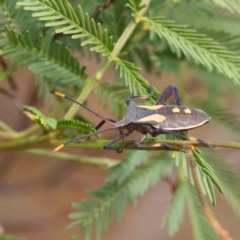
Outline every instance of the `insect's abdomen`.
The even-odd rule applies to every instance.
[[[164,106],[157,110],[157,113],[161,115],[165,116],[166,119],[160,123],[158,127],[169,130],[173,130],[177,131],[186,130],[198,127],[209,122],[211,118],[205,113],[202,111],[197,109],[184,107],[185,106],[168,105],[170,106]]]

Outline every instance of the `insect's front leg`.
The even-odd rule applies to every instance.
[[[166,87],[160,96],[157,100],[155,104],[156,105],[163,105],[170,97],[173,93],[174,91],[175,104],[180,106],[181,105],[180,98],[179,94],[178,89],[175,85],[170,85]]]
[[[146,135],[144,134],[142,135],[140,136],[142,137],[140,137],[135,141],[134,146],[141,148],[144,147],[150,148],[151,147],[162,147],[169,150],[173,150],[173,149],[170,145],[162,143],[152,144],[141,144],[141,142],[145,139]]]
[[[133,133],[129,131],[129,132],[126,133],[117,137],[106,144],[104,145],[104,149],[109,150],[113,150],[119,153],[120,153],[123,151],[114,147],[110,147],[112,144],[132,134]]]
[[[150,93],[147,95],[140,95],[132,96],[128,96],[126,100],[125,100],[127,105],[129,105],[129,103],[131,100],[132,99],[145,99],[150,98],[154,95],[153,94],[152,86],[150,86]]]
[[[96,130],[97,130],[105,124],[107,122],[104,120],[102,120],[98,125],[94,127]],[[111,122],[115,123],[118,122],[112,119],[108,118],[107,118],[107,120],[111,121]]]

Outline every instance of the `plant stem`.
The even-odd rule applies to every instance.
[[[158,140],[160,139],[155,140],[151,139],[152,140],[144,140],[142,144],[150,144],[153,146],[147,147],[141,147],[141,148],[134,146],[134,140],[129,140],[125,141],[126,146],[121,142],[116,142],[113,146],[120,149],[137,150],[165,150],[172,151],[165,148],[161,146],[162,142],[171,146],[172,146],[174,151],[179,151],[186,152],[189,146],[200,147],[207,148],[207,146],[197,141],[189,140]],[[40,136],[32,136],[22,139],[1,142],[0,147],[0,151],[4,151],[8,149],[17,150],[38,147],[42,148],[44,147],[48,148],[52,148],[61,144],[70,139],[52,139],[47,135]],[[77,142],[72,143],[66,147],[74,148],[95,149],[102,149],[105,144],[109,142],[109,140],[80,140]],[[240,143],[236,142],[226,142],[208,141],[209,144],[214,147],[224,147],[229,148],[240,149]]]
[[[59,159],[62,159],[66,161],[71,161],[85,164],[94,165],[100,167],[104,167],[104,168],[113,166],[119,162],[120,161],[116,159],[106,158],[95,157],[83,156],[82,155],[80,156],[75,154],[71,154],[62,152],[56,152],[55,154],[51,155],[51,157]],[[31,149],[23,150],[22,152],[30,154],[32,154],[40,156],[49,156],[49,150],[37,149],[33,148],[35,149]]]
[[[1,121],[0,122],[0,129],[1,129],[8,132],[15,133],[17,132],[13,131],[15,130],[10,127],[5,123]]]
[[[116,43],[112,52],[109,58],[104,62],[100,68],[86,83],[77,99],[77,101],[82,102],[84,102],[93,89],[97,81],[99,81],[102,77],[102,76],[107,69],[111,63],[118,55],[127,41],[134,30],[138,24],[133,20],[132,19]],[[73,104],[65,115],[64,117],[65,119],[69,119],[73,118],[79,108],[79,106],[75,104]],[[142,17],[146,11],[150,0],[142,0],[142,5],[146,5],[146,7],[141,10],[137,16]]]
[[[39,127],[39,125],[37,124],[35,124],[30,127],[20,132],[11,132],[13,131],[4,132],[0,131],[0,137],[6,139],[17,139],[25,137],[36,131]]]
[[[223,228],[212,213],[212,212],[209,207],[205,200],[201,190],[200,184],[199,184],[197,175],[194,163],[193,162],[193,157],[192,152],[189,148],[186,153],[188,158],[192,173],[196,188],[197,193],[204,212],[205,216],[211,225],[213,229],[218,236],[220,240],[231,240],[229,235],[228,231]]]

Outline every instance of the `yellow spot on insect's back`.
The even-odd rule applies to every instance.
[[[138,120],[138,122],[142,122],[145,121],[143,122],[151,121],[155,121],[159,123],[164,121],[166,119],[165,116],[158,114],[154,114],[150,115],[146,117],[144,117]]]
[[[172,109],[173,114],[174,113],[176,113],[180,112],[180,109],[176,107]]]
[[[147,109],[152,110],[156,110],[161,108],[162,107],[164,106],[162,105],[158,105],[148,106],[142,105],[138,105],[138,107]]]
[[[184,110],[185,113],[190,114],[191,114],[191,110],[187,108],[187,109]]]

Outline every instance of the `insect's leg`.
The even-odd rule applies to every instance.
[[[106,144],[104,145],[104,149],[109,150],[113,150],[119,153],[120,153],[123,151],[114,147],[110,147],[112,144],[130,135],[131,133],[132,135],[132,132],[128,132],[124,134],[117,137]]]
[[[173,150],[173,149],[170,145],[162,143],[154,144],[141,144],[141,142],[145,139],[146,135],[142,134],[144,135],[142,135],[135,141],[134,146],[136,146],[140,148],[143,147],[161,147],[165,148],[169,150]]]
[[[129,103],[131,100],[132,99],[142,99],[151,98],[153,95],[153,90],[151,85],[150,88],[150,93],[147,95],[140,95],[132,96],[128,96],[126,100],[126,104],[129,105]]]
[[[161,95],[157,100],[155,104],[156,105],[163,105],[170,97],[173,93],[174,91],[175,104],[177,105],[181,105],[178,89],[175,85],[170,85],[166,87],[164,91],[163,91]]]
[[[124,134],[123,130],[119,130],[120,134],[123,135],[124,135]],[[123,143],[125,147],[126,145],[123,137],[122,140]]]
[[[97,130],[105,124],[107,122],[104,120],[102,120],[98,125],[94,127],[96,130]],[[116,121],[112,119],[108,118],[107,117],[108,120],[114,123],[116,123]]]
[[[139,147],[140,146],[142,141],[145,139],[146,135],[147,134],[143,134],[135,141],[134,146],[135,146]]]
[[[212,149],[213,147],[211,145],[204,141],[203,140],[188,136],[181,133],[169,130],[158,128],[159,129],[154,129],[151,133],[152,136],[155,137],[159,135],[160,134],[170,134],[180,137],[184,139],[196,141],[198,141],[198,142],[203,144]]]

